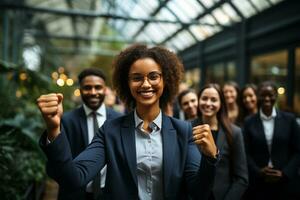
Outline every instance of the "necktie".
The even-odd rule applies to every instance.
[[[101,180],[101,175],[100,171],[99,171],[93,181],[93,186],[94,200],[99,199],[99,198],[101,194],[101,186],[100,188]],[[92,112],[93,122],[94,131],[94,135],[96,135],[97,131],[98,131],[99,127],[97,119],[97,114],[96,112]]]

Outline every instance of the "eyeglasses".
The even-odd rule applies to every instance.
[[[140,74],[135,74],[129,75],[129,81],[130,81],[135,84],[140,86],[141,85],[144,83],[145,79],[146,76],[148,82],[153,86],[158,85],[160,83],[162,74],[158,72],[151,72],[145,76]]]

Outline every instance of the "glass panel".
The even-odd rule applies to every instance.
[[[132,22],[134,21],[128,21],[125,26],[126,27],[121,28],[125,31],[122,32],[126,33],[126,37],[127,35],[130,39],[130,35],[131,36],[137,32],[143,24],[142,22],[136,22],[138,21]]]
[[[255,10],[248,1],[233,0],[232,3],[239,9],[242,14],[243,12],[243,15],[247,17],[247,18],[257,13],[256,12]]]
[[[170,41],[176,43],[176,45],[180,51],[181,50],[184,49],[190,46],[196,42],[192,36],[187,31],[183,31],[179,33]]]
[[[192,25],[190,29],[192,33],[196,36],[199,41],[203,40],[207,37],[205,32],[204,31],[202,27],[201,29],[201,26]]]
[[[156,19],[167,20],[173,20],[173,21],[177,20],[176,18],[168,9],[164,8],[162,9],[161,9],[159,13],[155,16]]]
[[[222,7],[223,10],[233,21],[237,22],[241,20],[240,16],[239,16],[233,8],[227,3],[225,3]]]
[[[270,0],[273,4],[278,4],[276,3],[280,2],[284,0]]]
[[[217,83],[221,85],[225,82],[224,64],[225,63],[215,63],[217,64],[209,65],[206,72],[206,83]]]
[[[234,61],[231,61],[225,64],[228,64],[226,65],[227,67],[227,74],[228,80],[236,80],[236,65]]]
[[[152,23],[146,27],[145,30],[152,39],[152,40],[156,42],[160,42],[164,39],[170,34],[177,30],[177,27],[179,26],[172,24],[156,24]],[[169,31],[167,32],[163,31],[166,29]],[[164,27],[164,29],[160,28],[163,27]]]
[[[257,8],[261,11],[271,6],[270,5],[268,2],[268,1],[255,0],[251,0],[251,1],[256,7]]]
[[[296,58],[295,75],[295,83],[294,88],[295,86],[294,95],[294,103],[293,107],[295,112],[299,117],[300,115],[300,47],[296,49]]]
[[[167,4],[168,8],[169,8],[178,16],[181,21],[186,22],[187,22],[195,16],[198,13],[194,12],[188,11],[187,6],[187,4],[183,3],[186,1],[182,1],[178,0],[179,1],[171,1],[171,2]]]
[[[198,21],[201,23],[205,23],[213,25],[217,25],[217,24],[214,18],[209,14],[206,15]]]
[[[212,13],[216,19],[217,19],[219,23],[223,25],[227,25],[231,24],[231,20],[229,16],[223,12],[220,8],[216,9],[212,12]]]
[[[279,108],[285,110],[285,109],[287,105],[286,99],[286,95],[284,91],[286,91],[286,84],[287,68],[288,52],[285,50],[281,51],[266,54],[253,57],[251,60],[251,79],[250,79],[252,83],[258,84],[262,82],[263,81],[270,80],[274,81],[277,85],[278,87],[282,87],[284,92],[279,94],[277,104]]]
[[[201,0],[201,2],[206,6],[204,7],[209,8],[214,5],[215,2],[212,0]]]
[[[195,89],[197,91],[199,90],[200,80],[201,74],[200,74],[201,72],[200,68],[196,67],[195,68],[187,70],[186,72],[185,70],[185,81],[190,87],[191,88]]]
[[[151,40],[149,36],[144,33],[146,32],[141,32],[137,37],[137,43],[138,41],[145,42],[151,42]]]
[[[158,1],[140,1],[140,5],[142,8],[143,9],[147,10],[147,13],[151,14],[159,5],[158,6]]]

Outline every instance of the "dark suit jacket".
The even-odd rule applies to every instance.
[[[259,174],[260,169],[268,165],[269,158],[271,158],[274,168],[282,171],[284,175],[287,180],[292,180],[297,174],[297,170],[300,165],[300,130],[298,125],[293,115],[288,113],[279,111],[277,109],[277,116],[275,117],[274,130],[273,140],[270,154],[267,145],[262,122],[258,113],[246,119],[244,125],[244,134],[246,149],[249,170],[250,186],[253,187],[257,186],[254,192],[258,192],[263,193],[267,191],[260,191],[262,182],[262,179]],[[281,193],[284,193],[284,188],[281,188]]]
[[[107,177],[104,192],[106,199],[138,199],[136,152],[135,145],[135,131],[134,116],[131,112],[130,114],[110,121],[106,121],[85,151],[84,151],[72,161],[72,157],[68,142],[64,131],[50,144],[46,146],[46,134],[43,135],[40,141],[40,145],[48,157],[47,172],[52,177],[61,185],[72,190],[87,184],[106,163],[107,165]],[[211,189],[215,172],[215,163],[211,163],[206,159],[201,160],[202,156],[197,147],[193,142],[192,137],[191,125],[189,123],[172,118],[163,114],[162,119],[162,130],[161,130],[163,146],[163,192],[164,199],[187,199],[188,192],[194,199],[206,199]],[[205,170],[205,174],[199,173]]]
[[[88,136],[87,123],[87,119],[83,106],[80,106],[80,107],[73,110],[65,113],[62,118],[61,122],[64,129],[69,142],[73,158],[74,158],[82,152],[88,145]],[[122,116],[122,114],[117,112],[110,108],[106,108],[106,120],[110,120]]]
[[[82,152],[88,145],[88,137],[87,122],[87,118],[83,106],[80,107],[65,113],[62,118],[61,124],[63,129],[65,130],[66,136],[70,145],[72,156],[74,158]],[[85,187],[73,192],[67,191],[62,187],[60,187],[58,197],[58,199],[64,200],[69,199],[74,199],[81,200],[79,199],[85,200]],[[106,108],[106,120],[110,120],[121,116],[122,114],[117,112],[110,108]]]
[[[226,136],[222,127],[219,128],[216,144],[219,150],[220,158],[219,162],[216,168],[216,174],[214,180],[214,185],[212,191],[213,199],[218,200],[239,200],[242,196],[246,190],[248,185],[248,174],[246,157],[243,136],[240,128],[232,124],[233,148],[233,155],[230,155],[228,142],[227,141]],[[193,127],[203,123],[198,119],[192,122]]]

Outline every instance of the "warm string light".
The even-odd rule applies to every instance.
[[[65,85],[69,86],[73,86],[74,82],[74,80],[73,79],[68,77],[65,73],[65,71],[64,67],[59,67],[57,71],[52,72],[51,76],[53,80],[58,86],[63,87]]]

